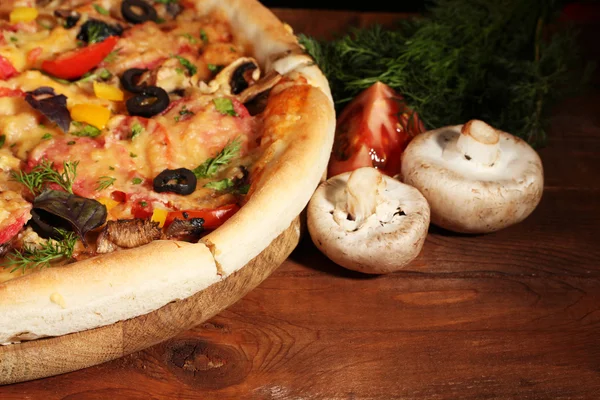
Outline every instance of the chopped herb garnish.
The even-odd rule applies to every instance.
[[[144,130],[143,126],[138,122],[137,121],[133,123],[131,127],[131,139],[133,139],[141,134]]]
[[[139,203],[141,207],[145,207],[149,204],[145,201],[140,201]]]
[[[78,121],[72,121],[72,125],[73,124],[77,130],[70,132],[69,133],[75,136],[82,137],[88,137],[95,138],[101,134],[101,130],[91,125],[82,123]]]
[[[221,166],[228,164],[231,160],[239,154],[241,147],[241,142],[239,138],[236,138],[225,146],[214,158],[209,158],[202,164],[193,170],[193,172],[197,178],[210,178],[216,174]]]
[[[77,174],[76,171],[79,161],[72,162],[68,161],[63,162],[63,172],[61,173],[56,170],[53,163],[47,160],[43,160],[28,173],[20,170],[19,172],[11,171],[11,179],[24,185],[33,195],[37,195],[42,192],[47,185],[51,183],[57,184],[67,192],[72,193],[72,186]]]
[[[154,0],[155,3],[166,4],[174,4],[178,3],[179,0]]]
[[[116,180],[116,178],[108,176],[102,176],[97,180],[98,185],[96,188],[97,192],[105,189],[113,185]]]
[[[197,73],[197,68],[195,65],[185,58],[181,56],[177,55],[173,56],[179,60],[180,64],[187,69],[188,73],[192,76]]]
[[[194,112],[191,111],[186,108],[188,107],[184,105],[180,111],[179,110],[179,115],[175,117],[175,121],[178,122],[182,116],[190,115],[194,115]]]
[[[224,66],[221,66],[213,64],[207,64],[208,69],[212,72],[216,72],[220,71],[223,67]]]
[[[104,58],[103,62],[107,63],[111,63],[115,61],[117,59],[120,48],[119,48],[112,51]]]
[[[21,250],[17,250],[7,256],[4,262],[0,266],[7,268],[11,268],[11,273],[21,270],[24,272],[29,269],[50,267],[50,263],[58,260],[71,258],[77,241],[77,237],[75,233],[56,228],[54,228],[60,236],[60,240],[49,239],[38,247],[32,247],[26,246]]]
[[[182,36],[186,38],[191,44],[195,44],[199,41],[197,39],[190,34],[189,33],[185,33],[180,36]]]
[[[143,181],[143,179],[137,177],[132,179],[132,183],[136,185],[141,184]]]
[[[52,138],[52,135],[49,133],[45,133],[42,137],[41,139],[44,140],[48,140]]]
[[[164,18],[160,17],[159,16],[156,20],[156,23],[159,24],[165,23],[167,21]]]
[[[66,143],[68,144],[66,145],[72,145],[76,144],[76,141],[70,141]]]
[[[244,184],[246,185],[242,185],[238,188],[238,192],[241,194],[247,194],[250,188],[250,184]]]
[[[138,155],[132,152],[129,153],[131,154],[129,154],[131,158],[136,158],[137,156]]]
[[[218,112],[219,111],[222,115],[238,116],[233,106],[231,99],[227,98],[214,98],[213,102]]]
[[[101,6],[97,4],[94,4],[93,6],[94,8],[99,14],[107,16],[109,15],[109,11],[104,8]]]
[[[217,181],[209,182],[204,185],[204,187],[212,189],[218,191],[223,191],[233,187],[235,184],[233,180],[229,178],[227,178]]]
[[[110,169],[108,170],[115,170],[115,167],[111,166],[107,167]]]
[[[183,75],[185,72],[182,68],[176,67],[175,70],[178,74]]]
[[[205,29],[201,29],[200,32],[200,37],[201,39],[205,44],[209,42],[208,36],[204,30]]]
[[[14,36],[11,36],[10,39],[11,42],[15,42],[15,44],[18,40],[18,38]]]
[[[6,135],[5,134],[1,134],[3,135],[0,135],[0,149],[5,143],[6,139]]]

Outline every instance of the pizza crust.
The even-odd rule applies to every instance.
[[[172,301],[185,298],[210,286],[241,268],[262,251],[289,226],[305,207],[325,172],[334,137],[335,113],[327,80],[298,44],[294,36],[270,11],[254,0],[203,0],[197,2],[200,15],[220,7],[229,18],[234,34],[252,44],[254,56],[264,67],[266,73],[273,70],[292,76],[299,74],[309,83],[290,86],[282,90],[282,107],[292,110],[286,120],[269,117],[265,123],[272,131],[269,135],[268,159],[260,176],[253,186],[248,202],[228,221],[197,244],[169,241],[157,241],[131,250],[123,250],[60,267],[47,269],[0,284],[0,344],[66,334],[106,325],[153,311]]]

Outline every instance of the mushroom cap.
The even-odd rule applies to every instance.
[[[418,190],[386,175],[382,175],[385,187],[379,194],[375,213],[369,215],[360,223],[349,218],[346,203],[346,191],[348,180],[352,172],[347,172],[335,176],[322,183],[313,194],[307,209],[307,224],[310,235],[316,247],[334,262],[348,269],[371,274],[383,274],[393,272],[403,268],[420,253],[427,234],[430,218],[429,207],[426,200]]]
[[[484,233],[496,231],[520,222],[530,215],[540,202],[543,191],[544,180],[542,162],[537,152],[521,139],[503,131],[499,131],[498,157],[490,166],[477,163],[458,151],[456,144],[461,134],[462,125],[456,125],[425,132],[414,138],[407,147],[402,157],[400,179],[405,183],[415,187],[426,197],[431,210],[431,223],[452,231],[464,233]]]

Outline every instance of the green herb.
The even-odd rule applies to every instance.
[[[155,3],[166,4],[174,4],[178,3],[179,0],[154,0]]]
[[[139,203],[141,207],[145,207],[147,206],[147,202],[145,201],[140,201]]]
[[[194,112],[191,111],[186,108],[188,107],[184,105],[180,111],[179,112],[179,116],[177,116],[174,118],[176,122],[180,122],[179,121],[182,116],[190,115],[194,115]]]
[[[250,188],[250,184],[245,184],[240,186],[239,185],[238,192],[241,194],[247,194]]]
[[[241,147],[241,142],[239,138],[236,138],[225,146],[214,158],[210,158],[192,171],[199,179],[212,177],[218,172],[220,167],[226,165],[235,157],[239,154]]]
[[[436,0],[424,18],[400,21],[396,29],[385,29],[378,25],[354,30],[330,43],[300,34],[300,41],[328,78],[338,111],[360,92],[378,81],[385,83],[403,95],[407,105],[419,114],[428,129],[462,123],[474,118],[481,119],[500,129],[516,134],[535,146],[544,142],[547,117],[554,101],[569,93],[570,88],[581,88],[591,69],[577,71],[578,58],[576,54],[575,36],[569,30],[550,32],[544,40],[543,28],[549,25],[557,2],[539,2],[516,0],[497,1],[491,0]]]
[[[236,116],[238,115],[235,110],[232,103],[231,99],[227,98],[214,98],[213,102],[216,108],[221,114],[225,115]]]
[[[217,181],[209,182],[204,185],[204,187],[212,189],[218,191],[224,191],[233,187],[235,184],[233,180],[229,178],[227,178]]]
[[[97,4],[94,4],[93,6],[94,8],[99,14],[107,16],[109,15],[109,11],[104,8],[101,6]]]
[[[222,68],[223,70],[223,66],[221,66],[213,64],[207,64],[208,69],[212,72],[214,73],[219,72]]]
[[[40,138],[43,140],[48,140],[52,138],[52,135],[50,133],[46,133]]]
[[[188,73],[192,76],[197,73],[197,67],[184,57],[177,55],[173,56],[179,60],[180,64],[187,69]]]
[[[6,140],[6,136],[7,135],[3,134],[1,135],[0,136],[0,148],[4,146]]]
[[[186,38],[190,43],[190,44],[194,44],[198,43],[198,40],[190,34],[188,33],[183,33],[185,34],[181,34],[181,36]]]
[[[159,24],[165,23],[167,21],[164,18],[160,17],[159,16],[156,20],[156,23]]]
[[[29,269],[50,267],[52,262],[58,261],[62,259],[71,259],[77,240],[75,232],[69,232],[61,229],[55,228],[60,236],[60,240],[49,239],[39,247],[32,247],[26,246],[21,250],[17,250],[6,257],[4,263],[0,264],[5,268],[11,268],[11,274],[21,269],[22,273]]]
[[[22,184],[35,196],[42,192],[47,185],[51,183],[55,183],[61,187],[67,192],[72,193],[72,186],[77,174],[76,171],[79,161],[72,162],[68,161],[63,161],[63,173],[59,172],[54,168],[54,164],[47,160],[43,160],[28,173],[21,171],[11,171],[11,178],[16,181]]]
[[[101,134],[101,130],[91,125],[82,123],[78,121],[72,121],[72,125],[73,124],[77,130],[70,132],[69,133],[75,136],[82,137],[88,137],[95,138]]]
[[[137,156],[138,155],[132,152],[129,153],[131,154],[129,154],[131,158],[136,158]]]
[[[131,127],[131,139],[133,139],[141,134],[144,130],[143,126],[138,122],[137,121],[133,123]]]
[[[116,180],[116,178],[108,176],[102,176],[97,180],[98,186],[96,187],[96,191],[101,191],[113,185]]]
[[[114,170],[116,169],[112,166],[107,167],[110,169],[108,170]]]
[[[185,72],[182,68],[176,67],[175,70],[179,75],[183,75]]]
[[[11,36],[10,39],[10,41],[16,43],[18,40],[18,38],[14,36]]]
[[[117,59],[119,54],[120,48],[119,48],[112,51],[104,58],[103,62],[106,63],[110,63],[114,62]]]
[[[66,145],[72,145],[76,144],[76,141],[70,141],[66,143],[68,144]]]
[[[209,40],[207,35],[204,29],[201,29],[200,32],[200,37],[202,41],[206,44],[207,44]]]
[[[96,80],[99,78],[103,80],[107,80],[111,78],[113,76],[111,72],[106,69],[101,70],[94,73],[89,73],[89,72],[83,75],[79,80],[78,80],[74,82],[80,83],[89,81]]]
[[[143,181],[143,179],[137,177],[132,179],[132,183],[136,185],[141,184]]]

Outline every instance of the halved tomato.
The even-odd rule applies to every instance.
[[[382,82],[377,82],[358,95],[343,109],[338,118],[332,154],[328,168],[328,176],[330,177],[362,167],[374,167],[391,176],[399,173],[402,153],[412,138],[418,134],[425,131],[425,127],[417,114],[406,105],[402,96]]]

